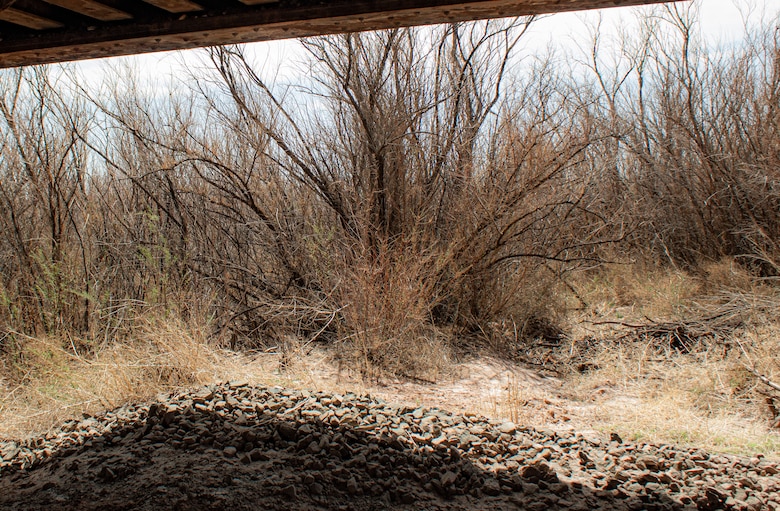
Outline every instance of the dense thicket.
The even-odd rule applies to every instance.
[[[412,372],[428,364],[449,340],[467,334],[514,340],[549,334],[548,322],[557,309],[553,291],[569,271],[619,257],[691,267],[724,256],[738,257],[762,276],[777,276],[780,248],[780,43],[772,20],[749,32],[742,43],[727,49],[701,46],[684,7],[669,8],[642,19],[642,30],[607,54],[597,33],[583,63],[568,66],[553,54],[517,59],[530,19],[325,37],[303,41],[312,70],[301,86],[284,89],[266,83],[238,47],[207,50],[211,68],[166,91],[146,92],[133,72],[120,73],[98,91],[81,89],[66,71],[47,68],[9,70],[0,75],[0,226],[0,320],[6,349],[16,333],[69,333],[82,342],[102,343],[130,333],[136,314],[171,314],[208,323],[219,342],[281,346],[293,339],[340,343],[364,365]]]

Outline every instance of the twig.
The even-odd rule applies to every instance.
[[[743,364],[744,367],[755,376],[762,382],[771,388],[777,391],[780,391],[780,384],[775,383],[765,376],[757,371],[753,368]]]
[[[325,325],[313,336],[303,345],[304,349],[309,346],[312,342],[316,341],[319,337],[330,325],[335,318],[338,313],[347,307],[347,305],[339,308],[333,311],[329,319]]]
[[[615,325],[624,326],[624,327],[637,329],[642,328],[646,328],[648,325],[638,325],[617,321],[600,321],[596,322],[592,322],[593,325]]]

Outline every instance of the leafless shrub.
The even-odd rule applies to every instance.
[[[2,128],[0,132],[0,156],[3,164],[0,178],[1,222],[4,235],[0,241],[3,280],[0,284],[1,318],[7,323],[40,333],[48,333],[68,328],[89,329],[93,289],[89,273],[90,250],[85,223],[89,215],[87,200],[87,148],[77,136],[75,126],[84,130],[90,121],[90,114],[83,100],[65,97],[57,91],[57,76],[44,68],[8,70],[2,74],[0,105]]]
[[[543,61],[510,100],[502,98],[501,89],[508,60],[528,24],[524,22],[504,26],[491,23],[445,27],[432,32],[409,30],[314,39],[305,43],[314,60],[318,109],[306,117],[289,109],[252,69],[240,51],[230,48],[213,49],[211,57],[233,105],[229,110],[237,117],[251,121],[245,131],[266,137],[265,155],[280,163],[281,171],[309,191],[308,199],[316,204],[305,221],[315,233],[327,233],[328,250],[302,262],[299,272],[309,289],[334,291],[329,295],[341,306],[348,339],[361,339],[358,351],[373,360],[398,360],[386,343],[401,336],[400,344],[419,345],[419,329],[450,327],[491,337],[490,322],[519,313],[518,324],[543,311],[519,309],[518,293],[530,287],[525,280],[545,278],[547,266],[567,266],[590,257],[589,248],[605,241],[596,226],[586,241],[568,227],[589,216],[588,204],[582,200],[588,183],[572,171],[590,143],[587,127],[572,115],[551,68]],[[591,225],[602,221],[593,215]]]
[[[456,345],[479,337],[510,353],[526,339],[561,337],[555,325],[568,272],[615,257],[690,266],[723,256],[737,257],[768,279],[777,277],[780,196],[778,192],[780,63],[777,36],[769,24],[751,33],[742,47],[709,50],[694,38],[694,13],[679,5],[642,18],[637,37],[624,37],[613,56],[596,26],[581,67],[566,68],[554,54],[515,60],[531,18],[306,39],[312,79],[288,89],[265,81],[239,47],[212,48],[205,53],[211,71],[196,72],[173,92],[148,94],[132,70],[121,70],[98,91],[88,89],[59,70],[39,68],[2,74],[0,220],[7,236],[0,240],[0,316],[7,332],[71,332],[76,353],[132,335],[134,322],[141,315],[171,316],[206,323],[217,343],[284,348],[291,343],[328,342],[367,372],[373,365],[411,376],[438,371]]]
[[[764,274],[776,274],[772,253],[780,233],[777,213],[778,153],[777,142],[779,78],[777,33],[771,20],[759,28],[747,27],[745,43],[726,48],[708,47],[696,36],[696,4],[667,6],[640,18],[641,35],[623,39],[617,63],[607,69],[625,70],[613,76],[598,66],[604,57],[599,54],[598,33],[594,38],[591,70],[600,89],[599,98],[607,106],[595,114],[602,134],[606,132],[603,168],[617,168],[611,181],[619,183],[621,201],[632,205],[624,217],[636,235],[633,251],[654,259],[693,267],[705,260],[716,260],[722,256],[742,257]]]

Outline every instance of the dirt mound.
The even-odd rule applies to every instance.
[[[306,392],[277,388],[259,388],[233,383],[165,396],[156,402],[120,408],[100,416],[64,424],[59,432],[20,443],[0,442],[0,508],[9,509],[157,509],[163,506],[181,510],[304,509],[465,509],[563,509],[568,510],[623,509],[761,509],[780,510],[780,467],[761,458],[746,459],[669,446],[625,443],[615,436],[609,441],[576,434],[539,431],[476,416],[452,414],[441,410],[392,405],[369,397]]]

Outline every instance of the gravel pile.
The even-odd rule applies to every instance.
[[[58,432],[21,443],[0,441],[0,508],[5,509],[183,509],[425,509],[632,510],[723,509],[780,511],[780,466],[759,457],[750,459],[670,446],[628,443],[613,435],[610,440],[522,428],[512,423],[432,409],[391,405],[368,397],[254,387],[233,383],[164,396],[156,402],[119,408],[103,415],[65,423]]]

